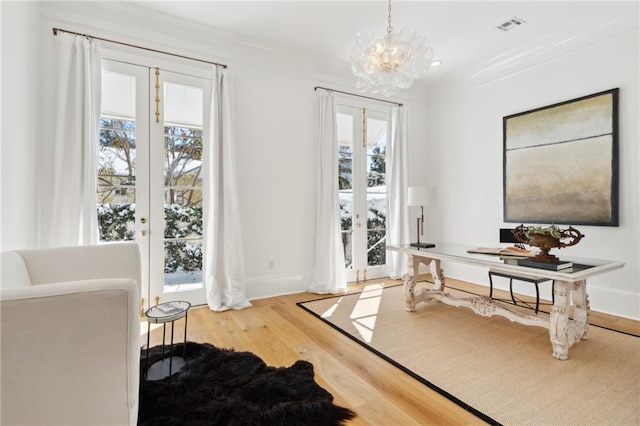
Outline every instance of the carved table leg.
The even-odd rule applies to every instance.
[[[579,340],[586,338],[588,326],[588,299],[586,293],[586,281],[582,280],[574,283],[557,280],[555,284],[554,293],[555,300],[553,308],[551,312],[549,329],[551,341],[553,348],[553,357],[562,360],[567,360],[569,347]],[[574,308],[573,320],[569,318],[569,309],[572,304]]]
[[[574,306],[574,321],[577,330],[580,335],[580,339],[587,339],[588,324],[589,306],[588,297],[586,293],[586,282],[584,280],[573,283],[573,285],[571,294]]]
[[[411,312],[415,311],[416,302],[415,297],[416,275],[416,271],[418,271],[420,261],[415,256],[409,255],[408,258],[408,268],[407,273],[404,278],[404,286],[406,306],[407,311]]]
[[[444,291],[445,285],[445,279],[441,267],[441,263],[439,259],[433,259],[430,264],[430,271],[432,276],[434,280],[434,286],[433,290]]]
[[[554,288],[554,304],[550,316],[550,326],[549,330],[553,351],[553,357],[557,359],[564,360],[568,359],[568,354],[569,344],[567,340],[568,316],[569,295],[567,289],[570,283],[564,281],[556,280]]]
[[[439,259],[435,259],[419,256],[409,255],[408,264],[408,271],[404,278],[405,280],[404,285],[406,305],[406,310],[410,312],[415,311],[415,307],[418,302],[441,297],[445,286],[445,280]],[[416,279],[419,272],[419,266],[421,263],[430,267],[430,272],[434,279],[434,287],[431,291],[425,288],[415,291]]]

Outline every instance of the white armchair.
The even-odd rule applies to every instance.
[[[0,366],[1,385],[0,416],[3,425],[100,425],[133,425],[137,424],[140,357],[140,259],[139,249],[136,243],[114,243],[101,245],[3,252],[1,257],[2,279],[0,286],[0,315],[1,319]]]

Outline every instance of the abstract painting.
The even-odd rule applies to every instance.
[[[503,205],[505,222],[572,224],[618,226],[618,100],[619,88],[610,90],[504,117],[503,122]]]

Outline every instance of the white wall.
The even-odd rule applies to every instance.
[[[503,223],[502,182],[502,117],[617,87],[620,91],[619,109],[620,183],[620,227],[575,226],[587,236],[576,246],[562,250],[561,255],[626,261],[625,268],[589,280],[588,289],[592,309],[640,319],[640,275],[638,263],[640,259],[639,164],[640,156],[639,143],[639,38],[637,29],[605,40],[480,86],[446,94],[430,101],[427,113],[429,158],[425,158],[433,167],[427,178],[438,186],[439,203],[430,216],[429,228],[436,229],[438,240],[484,245],[498,245],[498,228],[518,225]],[[487,273],[478,268],[447,265],[445,271],[451,276],[487,285]],[[567,167],[571,167],[571,161],[567,158]],[[435,156],[439,161],[428,161]]]
[[[76,4],[2,2],[2,217],[1,249],[33,247],[37,245],[36,211],[38,207],[38,150],[41,135],[48,134],[38,123],[50,123],[54,105],[48,79],[53,62],[51,25],[227,63],[235,80],[238,170],[242,227],[250,298],[304,290],[313,260],[315,209],[315,167],[316,107],[314,86],[319,85],[351,92],[353,82],[343,75],[328,76],[325,67],[306,58],[270,57],[268,52],[251,52],[225,42],[225,38],[199,36],[203,29],[188,25],[159,23],[147,15],[142,19],[122,13],[107,14],[104,9],[125,7],[116,3],[91,3],[83,8]],[[497,229],[503,226],[501,184],[502,116],[614,87],[621,87],[621,226],[617,228],[581,227],[587,238],[572,250],[571,254],[627,261],[625,268],[589,282],[592,308],[638,318],[638,137],[638,50],[636,33],[601,43],[478,88],[423,101],[416,89],[404,94],[412,98],[397,98],[409,108],[410,184],[428,183],[438,185],[439,205],[426,211],[428,239],[484,244],[497,243]],[[486,284],[486,271],[450,266],[446,274]],[[7,207],[6,199],[15,199],[17,207]],[[590,54],[610,61],[593,60]]]
[[[236,79],[238,138],[238,173],[241,202],[244,244],[249,281],[248,297],[261,297],[274,294],[275,291],[288,292],[300,291],[304,288],[303,275],[307,275],[312,267],[315,214],[316,163],[315,132],[316,108],[313,79],[298,76],[272,73],[257,69],[242,69],[235,73]],[[269,270],[269,261],[274,266]]]
[[[39,39],[39,16],[37,3],[0,2],[1,16],[1,42],[2,62],[1,95],[2,102],[0,160],[1,158],[0,239],[0,251],[35,246],[38,242],[36,220],[38,205],[37,201],[38,157],[35,141],[39,140],[42,109],[38,106],[42,88],[40,76],[42,69],[40,58],[41,49]]]

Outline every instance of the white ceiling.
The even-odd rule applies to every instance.
[[[415,86],[442,90],[450,84],[472,86],[529,67],[621,33],[639,28],[640,1],[636,0],[614,1],[456,1],[392,0],[392,24],[396,32],[407,26],[413,27],[429,41],[442,65],[429,70]],[[377,36],[384,36],[387,25],[387,1],[268,1],[193,1],[139,0],[118,2],[83,2],[69,1],[45,3],[56,9],[93,16],[97,14],[103,16],[106,25],[114,27],[131,24],[156,31],[159,25],[167,28],[163,35],[166,41],[172,40],[172,33],[206,44],[219,45],[222,41],[225,51],[219,59],[232,58],[234,50],[255,52],[259,55],[271,55],[281,61],[293,59],[315,64],[315,70],[350,80],[350,54],[355,45],[357,31],[370,31]],[[506,32],[496,28],[514,16],[526,22]],[[115,16],[116,21],[109,25],[107,15]]]
[[[429,71],[425,78],[436,80],[445,76],[463,75],[467,78],[478,78],[517,64],[526,65],[523,58],[533,61],[540,61],[563,50],[579,48],[604,38],[638,27],[639,0],[617,1],[420,1],[392,0],[392,24],[396,32],[410,25],[428,39],[442,65]],[[127,3],[136,9],[158,18],[171,19],[178,18],[198,24],[198,28],[211,27],[216,31],[223,30],[237,43],[266,51],[270,50],[291,55],[304,55],[343,65],[348,71],[350,60],[350,51],[355,45],[355,34],[359,31],[371,31],[376,35],[384,35],[387,24],[387,4],[386,0],[366,1],[136,1]],[[506,32],[499,30],[498,26],[513,17],[517,17],[527,22]]]

